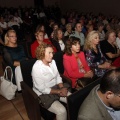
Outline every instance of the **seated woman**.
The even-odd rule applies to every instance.
[[[86,25],[87,30],[85,34],[86,37],[88,33],[92,31],[93,31],[93,24],[90,24]]]
[[[34,92],[38,95],[40,99],[43,98],[45,100],[44,98],[46,95],[46,97],[50,96],[52,97],[48,99],[50,100],[45,101],[45,103],[50,105],[44,105],[45,108],[52,112],[56,114],[56,119],[59,120],[67,120],[67,113],[65,108],[59,101],[67,102],[66,101],[66,96],[70,94],[70,92],[68,92],[67,87],[66,89],[63,85],[63,83],[58,71],[54,60],[52,60],[53,56],[53,50],[52,46],[48,44],[43,43],[39,45],[36,50],[36,56],[38,60],[37,60],[33,66],[32,71],[33,84],[33,88]],[[52,99],[54,100],[51,100]]]
[[[18,91],[21,90],[20,83],[22,81],[22,77],[20,67],[20,61],[25,60],[27,59],[23,48],[22,46],[17,44],[17,39],[16,32],[13,30],[8,30],[8,31],[5,35],[5,45],[3,49],[3,55],[4,59],[7,64],[8,65],[12,67],[13,71],[13,74],[15,70],[15,79],[13,81],[14,84],[17,84],[18,88]]]
[[[97,29],[99,36],[100,41],[105,40],[105,33],[103,29],[104,29],[104,24],[100,22],[100,23],[97,24],[98,29]]]
[[[4,45],[4,43],[2,39],[2,34],[3,32],[0,26],[0,44]]]
[[[116,40],[116,34],[114,30],[111,30],[107,32],[106,35],[106,40],[105,40],[100,43],[100,47],[102,52],[106,58],[107,60],[111,61],[114,66],[119,67],[120,67],[119,59],[120,61],[119,57],[120,59],[119,55],[120,57],[120,51],[118,47],[117,47],[115,42]]]
[[[35,34],[37,40],[33,41],[35,42],[31,44],[31,52],[32,58],[36,58],[35,51],[38,46],[42,43],[45,42],[43,43],[51,44],[52,45],[51,41],[48,39],[44,39],[44,32],[38,29],[37,30]],[[57,51],[55,47],[52,48],[54,48],[54,52],[56,52]]]
[[[52,27],[53,29],[52,33],[51,34],[50,39],[52,40],[54,35],[54,31],[58,29],[59,27],[57,23],[54,23]]]
[[[41,24],[37,26],[36,31],[36,32],[39,31],[43,31],[44,33],[44,39],[49,39],[47,33],[45,31],[45,26],[42,24]]]
[[[72,32],[72,27],[71,23],[68,23],[66,26],[66,30],[64,34],[64,36],[70,36],[71,35],[73,31]]]
[[[90,69],[86,61],[84,53],[81,51],[80,50],[80,42],[79,38],[73,37],[72,37],[67,41],[66,42],[65,49],[65,53],[63,57],[64,71],[64,75],[69,78],[71,79],[72,83],[72,87],[74,88],[76,87],[76,83],[79,78],[83,78],[83,77],[87,78],[91,78],[93,77],[93,73]]]
[[[114,66],[111,66],[111,65],[104,56],[101,51],[99,44],[100,39],[99,38],[99,33],[96,31],[91,31],[87,36],[85,42],[84,49],[86,57],[87,62],[91,69],[93,69],[95,73],[95,76],[96,74],[98,78],[99,77],[103,76],[106,71],[107,70],[112,68]]]
[[[65,47],[65,45],[63,39],[63,33],[62,29],[58,28],[60,29],[58,29],[54,31],[53,40],[52,42],[53,44],[56,48],[58,52],[63,51],[64,51]]]
[[[116,31],[118,32],[117,33],[116,44],[120,50],[120,29]]]

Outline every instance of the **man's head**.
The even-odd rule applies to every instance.
[[[82,27],[81,23],[76,23],[75,27],[75,31],[80,32],[82,31]]]
[[[109,70],[111,71],[106,72],[101,81],[100,86],[100,91],[104,97],[103,98],[103,102],[105,102],[105,104],[111,107],[116,108],[120,108],[120,68],[116,68],[118,69]]]

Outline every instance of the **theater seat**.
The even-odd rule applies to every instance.
[[[100,83],[100,78],[96,80],[88,85],[82,89],[78,91],[77,91],[69,96],[67,98],[68,112],[68,116],[69,120],[77,120],[78,114],[79,109],[82,103],[89,93],[94,87]]]
[[[27,113],[30,120],[41,120],[41,116],[46,120],[54,120],[55,116],[56,115],[50,112],[46,109],[40,106],[39,103],[38,97],[37,95],[32,89],[33,86],[31,73],[33,64],[35,63],[36,59],[31,59],[29,60],[21,61],[20,64],[22,74],[23,78],[23,81],[21,82],[22,92],[24,102]]]

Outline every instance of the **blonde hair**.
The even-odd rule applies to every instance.
[[[8,38],[10,33],[15,33],[16,35],[16,31],[14,30],[8,30],[6,34],[5,35],[4,40],[5,38],[5,45],[7,45],[9,40],[9,38]]]
[[[69,27],[70,25],[72,30],[72,26],[71,23],[67,23],[69,24],[66,24],[66,31]]]
[[[85,50],[91,50],[92,48],[91,42],[92,43],[91,41],[93,40],[93,39],[95,35],[99,35],[97,31],[92,31],[90,32],[89,32],[85,40],[84,49]]]

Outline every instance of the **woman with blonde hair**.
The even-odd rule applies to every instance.
[[[84,49],[86,57],[86,59],[88,63],[88,64],[91,68],[92,69],[94,70],[96,76],[97,75],[98,77],[103,76],[106,71],[107,70],[112,68],[111,64],[109,63],[102,53],[99,45],[100,40],[99,37],[99,33],[96,31],[92,31],[89,33],[88,34],[85,41]]]
[[[71,35],[73,31],[72,32],[72,27],[71,23],[67,23],[69,24],[66,24],[66,32],[65,30],[64,36],[70,36]]]
[[[12,30],[8,30],[6,34],[5,35],[5,45],[3,49],[3,55],[4,59],[7,64],[8,65],[12,67],[13,71],[13,74],[15,70],[15,79],[13,81],[14,84],[17,84],[18,88],[18,91],[21,90],[20,83],[22,81],[22,77],[20,67],[20,61],[27,59],[25,54],[23,46],[17,44],[17,38],[16,31]]]

